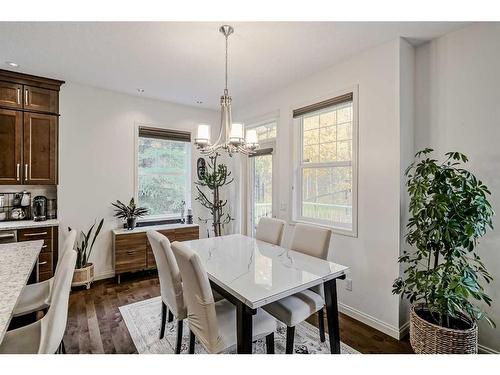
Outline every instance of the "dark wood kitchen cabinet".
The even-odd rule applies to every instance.
[[[9,185],[24,184],[45,185],[56,185],[58,181],[58,129],[59,107],[59,92],[62,81],[28,75],[4,70],[0,70],[0,184]]]
[[[51,115],[32,113],[24,113],[24,132],[23,143],[24,165],[24,184],[47,185],[53,185],[57,184],[57,140],[58,128],[57,117]]]
[[[6,184],[13,185],[21,183],[22,144],[22,112],[8,109],[0,109],[0,184]]]

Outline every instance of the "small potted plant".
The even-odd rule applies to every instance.
[[[478,241],[492,226],[493,210],[487,198],[491,193],[486,186],[470,172],[463,168],[462,164],[468,161],[466,156],[457,152],[447,152],[445,161],[440,163],[428,155],[434,150],[426,149],[416,154],[417,161],[411,164],[405,173],[408,179],[407,185],[410,198],[410,217],[405,241],[415,249],[409,252],[404,251],[399,260],[405,267],[403,276],[394,281],[393,292],[409,299],[412,304],[410,315],[410,342],[415,352],[425,354],[478,353],[478,336],[477,321],[484,319],[494,327],[494,323],[474,301],[478,301],[490,305],[492,299],[485,293],[482,282],[489,283],[492,279],[476,251]]]
[[[127,229],[132,231],[136,226],[136,222],[137,218],[141,217],[147,214],[148,212],[147,208],[141,207],[137,207],[135,204],[134,198],[131,198],[130,202],[129,202],[128,206],[118,200],[112,204],[115,208],[115,214],[114,216],[119,218],[126,219]]]
[[[72,286],[78,286],[85,285],[88,290],[94,278],[94,264],[88,262],[97,237],[102,229],[104,219],[101,219],[92,237],[92,233],[96,223],[93,224],[87,233],[81,232],[81,242],[77,244],[76,250],[77,252],[77,257],[74,275],[73,276]]]

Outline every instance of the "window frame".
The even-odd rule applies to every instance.
[[[134,197],[135,201],[138,205],[140,204],[138,196],[139,184],[139,170],[138,172],[139,164],[139,131],[140,127],[157,128],[163,130],[182,131],[190,134],[192,140],[192,130],[179,129],[152,124],[140,123],[135,123],[134,150]],[[188,151],[189,159],[187,162],[187,187],[185,199],[186,204],[185,208],[192,208],[192,184],[193,178],[192,174],[193,166],[192,167],[193,159],[193,151],[191,142],[185,142],[188,146]],[[141,222],[181,219],[180,213],[176,213],[174,214],[147,215],[137,220]]]
[[[357,85],[350,88],[309,101],[293,107],[298,108],[310,105],[332,98],[341,96],[349,93],[353,94],[352,103],[352,161],[303,163],[303,117],[328,111],[327,108],[308,113],[297,118],[293,118],[293,108],[290,109],[290,113],[293,132],[293,161],[292,170],[293,182],[292,186],[291,219],[291,223],[303,223],[317,225],[329,228],[335,233],[347,236],[358,237],[358,150],[359,146],[358,133],[359,124],[358,119],[358,87]],[[351,229],[334,222],[325,220],[306,217],[302,216],[303,194],[303,170],[307,168],[316,168],[341,167],[344,166],[351,166],[352,174],[352,222]]]

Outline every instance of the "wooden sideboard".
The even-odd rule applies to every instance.
[[[155,230],[165,235],[171,242],[178,241],[185,241],[199,239],[199,226],[196,224],[171,224],[145,227],[139,227],[132,230],[121,229],[113,230],[114,270],[119,282],[122,273],[133,272],[151,269],[156,269],[155,259],[146,234],[147,230]]]

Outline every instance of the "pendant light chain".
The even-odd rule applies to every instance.
[[[228,88],[228,35],[225,35],[225,92],[227,96]]]

